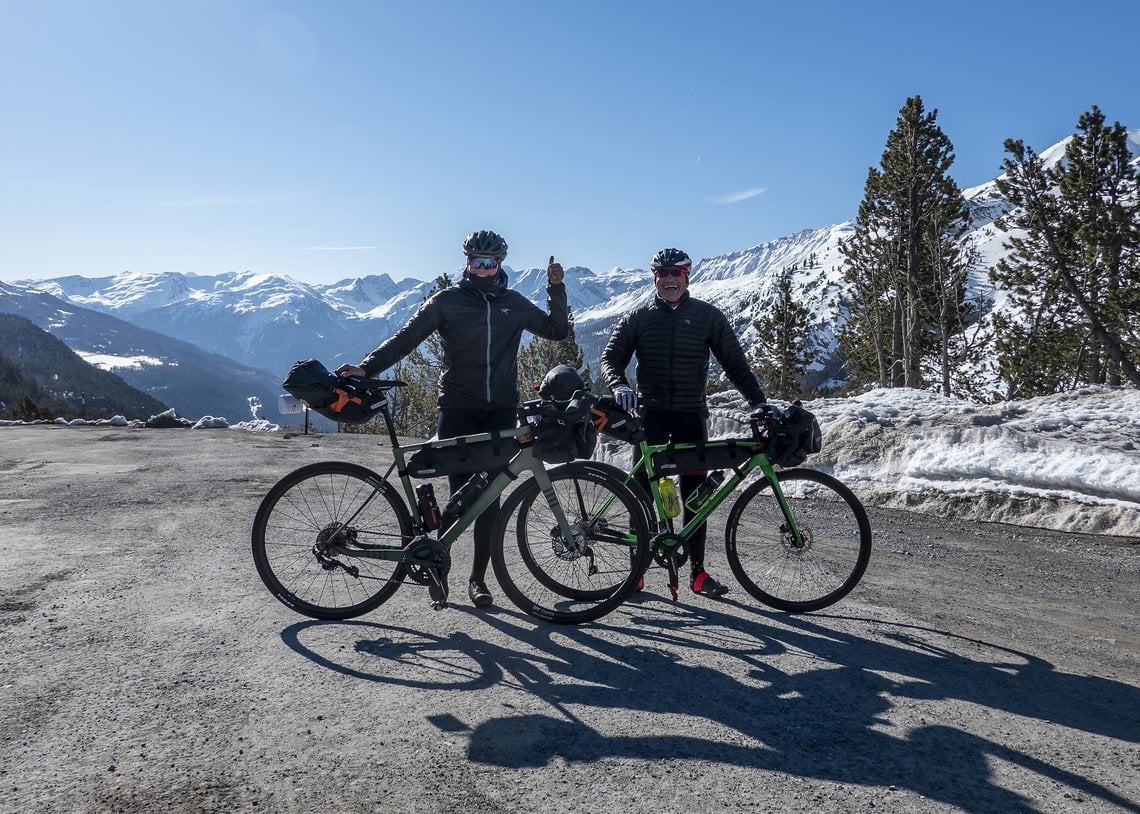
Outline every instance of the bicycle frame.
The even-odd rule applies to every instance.
[[[773,466],[764,452],[756,452],[742,465],[726,470],[731,473],[719,487],[702,502],[688,522],[679,530],[674,529],[673,520],[666,511],[659,484],[660,475],[653,470],[652,455],[670,448],[680,451],[713,446],[719,441],[754,443],[756,439],[716,439],[699,445],[695,443],[681,443],[652,445],[641,439],[635,447],[640,456],[630,468],[624,481],[627,486],[635,480],[638,471],[645,471],[650,487],[650,494],[654,503],[659,534],[672,534],[682,541],[688,539],[751,473],[759,469],[771,487],[783,514],[794,547],[803,548],[805,542],[794,515],[788,503]]]
[[[470,443],[490,440],[497,436],[487,432],[446,439],[401,445],[396,434],[389,409],[386,405],[380,411],[384,418],[395,459],[381,477],[388,482],[394,472],[400,482],[413,519],[413,538],[406,546],[380,546],[363,550],[353,548],[351,555],[383,560],[403,561],[412,546],[426,538],[448,549],[507,488],[525,472],[529,471],[536,480],[554,515],[564,539],[573,539],[572,530],[563,510],[553,493],[551,480],[543,463],[534,454],[532,445],[523,446],[510,460],[507,465],[482,491],[474,502],[444,531],[440,531],[434,539],[428,536],[415,494],[412,477],[406,472],[407,454],[428,446],[444,447],[456,444],[460,438]],[[513,429],[500,432],[497,437],[527,440],[533,429],[525,420],[525,407],[520,409],[520,418],[524,423]],[[371,501],[370,497],[345,523],[349,526]]]
[[[519,405],[517,427],[403,445],[396,435],[387,394],[398,381],[352,382],[373,415],[382,415],[393,454],[386,470],[374,471],[351,461],[313,462],[292,471],[274,485],[258,507],[252,530],[253,561],[263,582],[281,602],[300,613],[320,619],[348,619],[379,607],[405,582],[426,586],[435,610],[447,607],[452,545],[486,512],[491,522],[491,561],[501,588],[518,608],[537,618],[565,624],[592,621],[616,608],[632,590],[648,557],[649,531],[643,501],[612,472],[593,471],[576,461],[548,469],[553,460],[566,462],[575,450],[541,445],[543,432],[573,432],[571,423],[556,423],[563,405],[552,399],[535,399]],[[451,496],[465,495],[442,512],[423,481],[449,473],[476,478]],[[573,411],[574,421],[588,420],[579,406]],[[503,495],[502,511],[488,510]],[[609,506],[608,516],[597,512],[603,502]]]

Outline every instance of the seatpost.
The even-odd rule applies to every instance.
[[[394,448],[399,445],[398,439],[394,429],[393,421],[389,409],[388,403],[386,403],[381,409],[381,414],[383,415],[390,439],[391,446]]]

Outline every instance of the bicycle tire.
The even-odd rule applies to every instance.
[[[869,563],[873,539],[867,514],[856,496],[837,479],[812,469],[792,469],[776,473],[799,528],[808,543],[802,548],[793,547],[783,514],[766,478],[751,484],[735,502],[726,521],[726,557],[737,580],[748,593],[766,605],[788,612],[808,612],[828,607],[846,596],[860,581]]]
[[[367,613],[388,600],[399,587],[405,575],[406,568],[396,561],[335,554],[317,558],[320,544],[352,517],[355,540],[349,547],[363,549],[375,546],[404,546],[413,537],[411,515],[397,491],[378,474],[362,466],[345,462],[322,462],[301,467],[282,478],[263,499],[256,514],[252,531],[252,547],[255,566],[264,584],[277,599],[296,612],[316,619],[347,619]]]
[[[634,589],[648,557],[648,530],[641,505],[634,493],[611,474],[573,462],[548,470],[555,495],[573,529],[580,533],[570,545],[561,539],[554,516],[535,479],[526,480],[506,499],[493,527],[492,561],[496,576],[507,597],[525,613],[556,624],[574,624],[596,620],[618,607]],[[612,498],[611,506],[603,516],[598,511]],[[636,536],[636,544],[632,547],[628,537]]]

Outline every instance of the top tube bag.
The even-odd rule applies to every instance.
[[[758,444],[732,440],[715,440],[685,445],[683,449],[671,444],[652,455],[653,470],[660,475],[667,475],[697,473],[720,469],[731,469],[745,464],[759,448]]]
[[[429,478],[451,475],[471,474],[483,471],[494,472],[505,468],[521,447],[515,436],[502,437],[497,433],[481,433],[474,436],[463,436],[430,442],[416,450],[407,460],[406,468],[409,475],[416,478]]]

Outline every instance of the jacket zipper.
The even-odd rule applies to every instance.
[[[675,342],[677,318],[677,309],[673,308],[669,308],[669,313],[671,318],[670,325],[669,364],[669,403],[667,409],[674,410],[675,394]]]
[[[491,336],[491,301],[485,293],[484,296],[486,311],[486,334],[485,363],[485,398],[486,402],[491,403]]]

